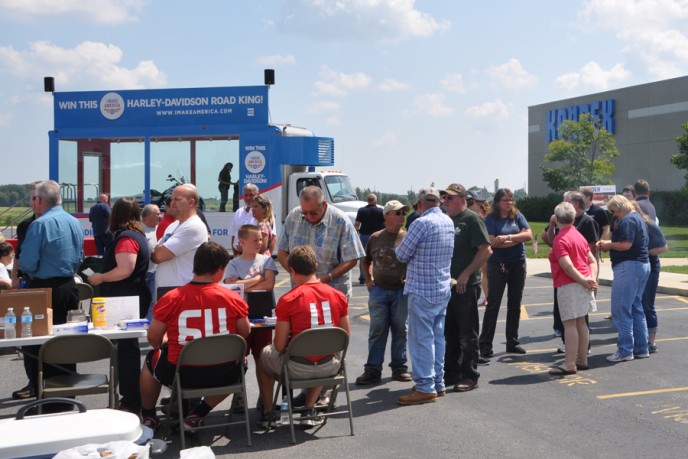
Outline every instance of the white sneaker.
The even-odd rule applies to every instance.
[[[633,354],[634,358],[641,359],[649,358],[650,356],[649,350],[648,352],[644,353],[637,354]]]
[[[563,344],[559,344],[557,348],[557,353],[561,354],[565,353],[565,345]]]
[[[634,358],[633,354],[631,354],[627,356],[622,356],[618,351],[613,354],[607,357],[607,361],[612,362],[632,361]]]

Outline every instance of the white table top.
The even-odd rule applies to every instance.
[[[104,329],[97,329],[89,329],[89,334],[97,334],[105,337],[111,340],[117,339],[136,338],[145,338],[147,335],[147,330],[143,329],[129,330],[122,330],[114,328]],[[34,345],[41,345],[56,335],[46,335],[44,336],[36,336],[28,338],[0,339],[0,348],[16,347]]]

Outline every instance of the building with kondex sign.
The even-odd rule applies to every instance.
[[[589,113],[597,119],[605,129],[614,135],[620,156],[614,159],[616,167],[612,177],[619,193],[625,185],[634,183],[638,178],[644,178],[650,183],[651,189],[668,191],[680,189],[684,184],[686,171],[677,169],[669,160],[678,151],[676,137],[685,134],[682,125],[688,122],[688,76],[536,105],[529,107],[528,176],[528,190],[530,196],[544,196],[552,191],[543,180],[541,165],[549,149],[549,143],[557,138],[559,126],[567,119],[577,120],[581,113]]]

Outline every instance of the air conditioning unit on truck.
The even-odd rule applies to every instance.
[[[119,197],[138,197],[142,205],[156,201],[156,190],[164,190],[169,187],[170,176],[195,184],[205,204],[205,214],[210,226],[212,239],[226,246],[230,244],[228,229],[233,216],[232,189],[224,212],[219,212],[221,195],[218,189],[218,173],[226,163],[233,163],[231,181],[237,183],[239,196],[245,184],[254,183],[272,202],[278,233],[289,211],[299,205],[298,193],[304,186],[315,185],[322,187],[327,203],[345,211],[353,221],[358,209],[367,203],[358,200],[346,174],[327,170],[334,165],[334,139],[325,137],[317,137],[309,130],[288,125],[277,125],[269,122],[268,96],[270,87],[262,86],[138,90],[71,92],[53,92],[55,129],[49,132],[49,177],[61,184],[65,209],[79,218],[84,229],[87,251],[93,243],[88,211],[101,193],[109,194],[112,205]]]

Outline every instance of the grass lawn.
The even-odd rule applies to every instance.
[[[11,209],[7,207],[0,207],[0,227],[4,227],[8,225],[18,216],[29,210],[29,207],[15,207]],[[18,221],[14,225],[18,224]]]
[[[688,227],[661,227],[667,240],[668,246],[668,251],[660,256],[662,258],[688,258]],[[542,232],[547,225],[547,222],[529,222],[534,236],[537,234],[538,238],[538,252],[535,254],[532,247],[533,241],[526,244],[526,256],[529,258],[547,258],[549,254],[550,248],[539,239]],[[663,266],[661,270],[669,272],[679,272],[688,273],[688,267],[685,267],[685,271],[676,271],[684,267],[675,267]],[[608,254],[604,254],[603,257],[608,258]]]

